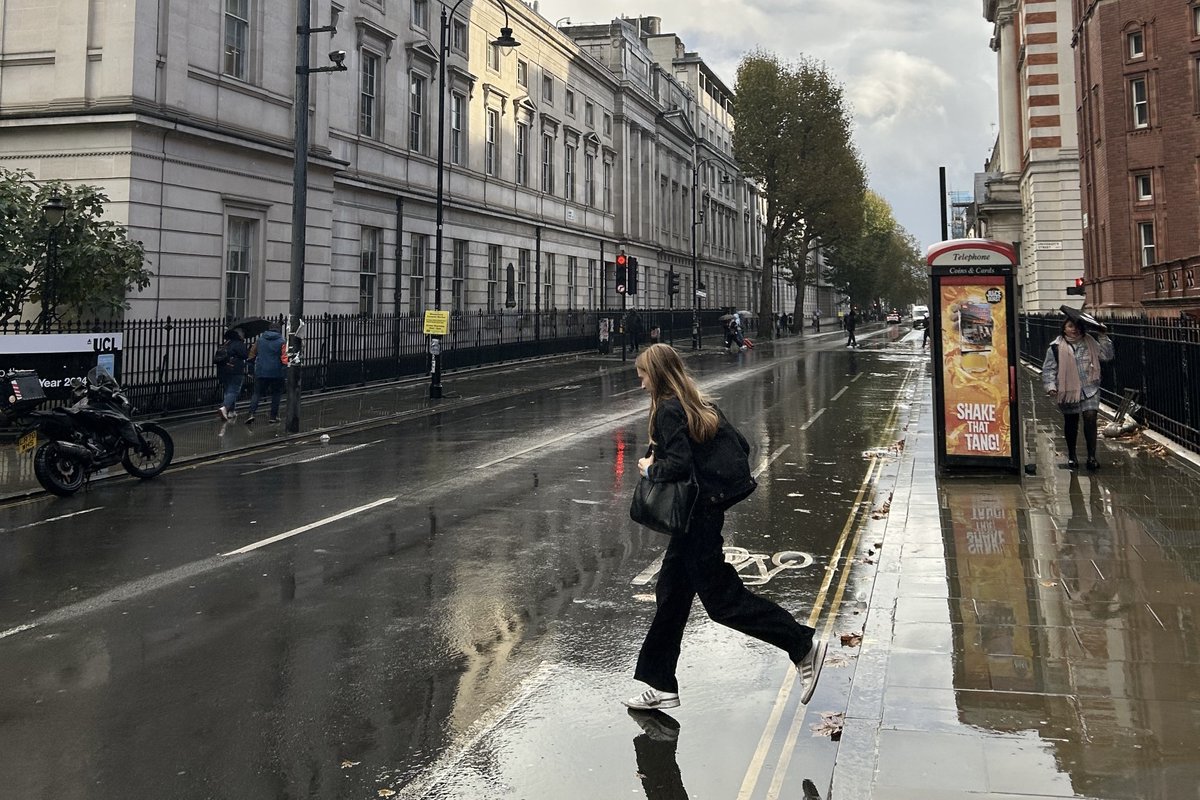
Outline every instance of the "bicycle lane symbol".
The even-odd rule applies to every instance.
[[[725,561],[735,568],[745,585],[754,586],[764,585],[777,575],[785,570],[802,569],[812,565],[815,560],[810,554],[798,551],[781,551],[770,555],[758,553],[751,553],[745,548],[731,546],[723,547]],[[660,554],[650,565],[630,582],[635,586],[645,586],[654,580],[661,568],[663,556]]]
[[[779,551],[770,556],[759,553],[752,553],[741,547],[727,546],[723,548],[726,563],[731,564],[740,575],[745,585],[752,586],[764,585],[781,572],[785,570],[802,569],[812,565],[815,561],[810,554],[798,551]]]

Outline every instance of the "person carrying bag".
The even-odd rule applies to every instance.
[[[650,394],[650,452],[637,463],[642,477],[638,491],[647,492],[646,484],[696,484],[695,500],[682,530],[672,530],[656,586],[656,611],[640,651],[634,677],[651,688],[622,702],[629,708],[639,710],[672,708],[680,705],[676,672],[684,630],[694,600],[698,596],[712,620],[785,650],[801,674],[801,703],[807,703],[813,694],[828,645],[815,638],[815,629],[802,625],[780,606],[751,592],[724,557],[722,531],[725,511],[751,494],[757,488],[748,463],[750,446],[745,438],[699,390],[676,351],[667,344],[653,344],[637,357],[635,364],[642,388]],[[678,497],[678,490],[664,490]]]

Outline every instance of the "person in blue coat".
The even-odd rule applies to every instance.
[[[269,423],[274,424],[279,422],[279,409],[286,371],[285,343],[280,324],[274,321],[258,338],[253,346],[250,357],[253,364],[253,373],[256,380],[245,423],[250,424],[254,422],[256,412],[262,396],[269,391],[271,399]]]

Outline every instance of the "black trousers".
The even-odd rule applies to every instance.
[[[736,570],[724,560],[722,531],[724,512],[697,506],[688,530],[683,536],[671,536],[656,586],[656,612],[639,654],[635,678],[660,691],[678,692],[676,673],[684,629],[695,597],[699,597],[710,619],[784,650],[793,662],[800,660],[811,648],[815,629],[801,624],[780,606],[753,593],[744,585]]]

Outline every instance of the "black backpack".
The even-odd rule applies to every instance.
[[[223,366],[230,364],[230,355],[227,342],[223,342],[215,350],[212,361],[214,365]]]

